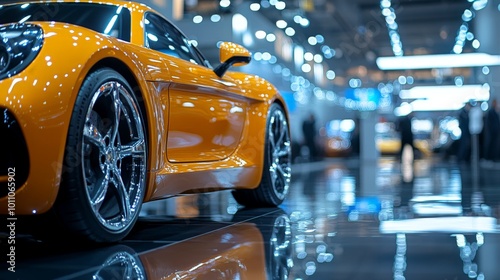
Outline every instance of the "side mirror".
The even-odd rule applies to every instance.
[[[220,46],[220,53],[219,55],[221,64],[214,69],[215,74],[219,77],[222,77],[227,70],[232,66],[242,66],[248,64],[251,60],[251,53],[245,48],[240,45],[234,43],[228,42],[223,42]]]

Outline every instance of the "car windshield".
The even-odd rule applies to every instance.
[[[22,4],[8,5],[4,6],[0,5],[0,24],[14,23],[32,21],[49,21],[60,22],[77,25],[108,35],[118,38],[125,41],[130,41],[130,11],[117,6],[88,3],[26,3]]]

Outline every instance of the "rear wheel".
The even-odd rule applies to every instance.
[[[129,84],[120,74],[109,68],[103,68],[92,73],[85,80],[76,101],[68,132],[60,193],[55,208],[64,225],[86,239],[101,242],[111,242],[120,240],[128,234],[137,220],[145,193],[147,160],[147,147],[144,123],[137,100]]]
[[[286,115],[283,108],[278,103],[273,103],[270,108],[266,126],[266,135],[265,146],[264,165],[262,177],[260,185],[255,189],[242,189],[233,191],[233,195],[236,201],[241,204],[248,207],[256,207],[277,206],[281,204],[287,195],[290,183],[291,175],[291,145],[289,127]]]

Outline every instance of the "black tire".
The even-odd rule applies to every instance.
[[[232,192],[233,196],[238,203],[247,207],[274,207],[280,205],[284,200],[287,194],[290,185],[291,173],[292,154],[289,125],[284,109],[278,103],[273,103],[270,107],[266,125],[266,132],[263,171],[260,185],[254,189],[237,189]]]
[[[110,68],[102,68],[90,74],[85,80],[77,96],[68,131],[60,189],[54,210],[65,228],[86,240],[98,242],[113,242],[121,240],[130,232],[138,217],[145,193],[147,162],[147,141],[144,118],[132,89],[124,77]]]

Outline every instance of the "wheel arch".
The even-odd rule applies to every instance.
[[[149,124],[149,120],[146,113],[146,107],[143,90],[141,90],[141,87],[136,77],[132,71],[127,64],[116,58],[111,57],[107,57],[102,59],[92,66],[89,71],[87,75],[99,69],[104,68],[110,68],[117,72],[124,77],[132,88],[135,96],[141,108],[141,113],[148,124]],[[146,124],[146,129],[149,134],[149,128]]]

